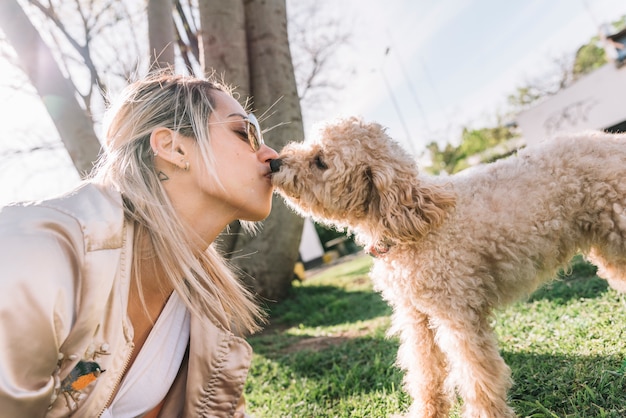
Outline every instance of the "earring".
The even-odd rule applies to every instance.
[[[158,156],[158,151],[156,150],[153,151],[153,155],[154,157]]]
[[[187,161],[185,161],[185,165],[184,169],[185,171],[189,171],[190,167],[190,163]]]

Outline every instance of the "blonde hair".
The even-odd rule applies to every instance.
[[[135,236],[141,233],[148,237],[153,249],[152,262],[161,266],[169,283],[183,298],[191,312],[202,318],[208,318],[223,329],[235,328],[235,332],[253,332],[259,330],[259,321],[264,319],[264,315],[251,294],[235,276],[223,258],[211,244],[205,252],[199,252],[187,244],[189,238],[158,178],[149,137],[155,128],[164,127],[196,140],[209,175],[219,183],[213,157],[210,151],[208,120],[215,107],[215,101],[212,95],[220,91],[232,95],[229,88],[212,80],[164,73],[157,73],[129,85],[123,92],[117,103],[109,109],[104,119],[106,147],[92,175],[92,181],[114,187],[122,193],[127,218],[135,223]],[[134,269],[138,272],[138,263],[143,259],[139,239],[134,239]],[[145,304],[138,279],[141,301]]]

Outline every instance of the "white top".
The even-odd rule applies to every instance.
[[[190,317],[185,305],[176,292],[173,292],[131,367],[122,381],[115,397],[109,408],[104,411],[102,418],[124,418],[139,417],[155,408],[163,399],[168,392],[179,370],[189,340],[189,323]]]

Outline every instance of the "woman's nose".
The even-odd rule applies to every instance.
[[[274,149],[270,147],[266,144],[264,144],[260,150],[262,158],[262,160],[266,162],[270,160],[272,160],[278,158],[278,154]]]

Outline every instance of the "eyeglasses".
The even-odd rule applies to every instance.
[[[261,129],[258,121],[254,114],[249,113],[247,118],[243,119],[247,122],[247,133],[248,141],[253,151],[256,152],[260,149],[264,142]]]
[[[245,132],[237,130],[237,134],[240,135],[242,140],[247,140],[253,152],[258,152],[261,146],[265,144],[263,138],[261,129],[258,121],[254,114],[250,113],[247,116],[241,115],[243,120],[246,124],[246,128]],[[209,125],[228,123],[232,123],[229,121],[210,122]],[[239,113],[235,113],[228,116],[239,116]]]

